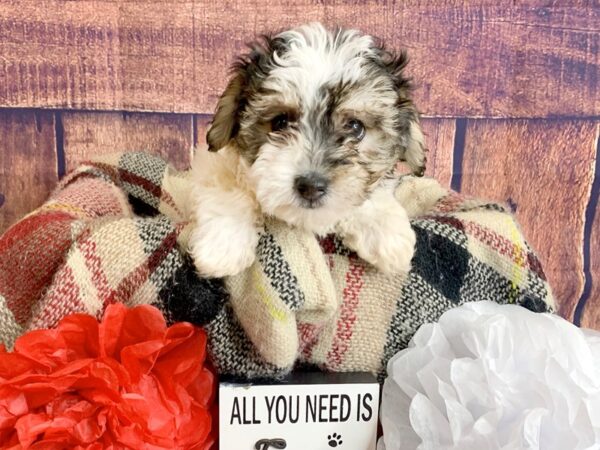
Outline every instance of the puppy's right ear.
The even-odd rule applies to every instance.
[[[245,69],[238,65],[235,69],[234,75],[218,102],[215,114],[212,121],[206,137],[208,145],[208,150],[214,152],[226,146],[236,135],[239,130],[239,116],[241,112],[243,93],[247,80],[247,75]]]

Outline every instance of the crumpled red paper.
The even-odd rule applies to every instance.
[[[55,329],[30,332],[18,339],[13,352],[9,352],[0,344],[0,449],[190,449],[199,450],[210,449],[214,443],[213,417],[216,380],[212,372],[205,366],[206,338],[204,331],[188,323],[178,323],[168,328],[160,311],[148,304],[129,309],[120,303],[108,306],[101,322],[88,315],[76,314],[65,317]]]

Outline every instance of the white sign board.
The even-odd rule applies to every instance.
[[[379,385],[370,374],[300,374],[277,384],[250,384],[221,383],[219,391],[219,436],[220,450],[271,450],[276,449],[299,450],[376,450],[379,398]]]

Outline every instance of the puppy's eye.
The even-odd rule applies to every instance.
[[[365,137],[366,131],[363,123],[359,120],[355,119],[352,119],[347,122],[345,127],[353,138],[360,141]]]
[[[273,132],[276,132],[284,130],[289,127],[289,118],[288,114],[284,113],[278,115],[271,120],[271,128]]]

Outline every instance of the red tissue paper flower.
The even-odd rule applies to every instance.
[[[9,352],[0,344],[0,449],[195,449],[210,449],[215,441],[213,426],[215,378],[205,365],[206,335],[202,330],[188,323],[178,323],[168,328],[159,309],[146,305],[129,309],[119,303],[107,308],[101,323],[90,315],[74,314],[63,319],[56,329],[32,331],[18,339],[13,352]]]

